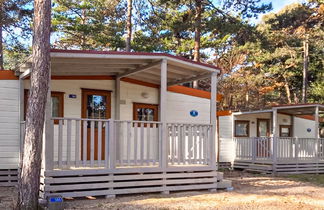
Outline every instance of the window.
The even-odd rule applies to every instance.
[[[143,121],[158,121],[158,105],[151,104],[135,103],[133,105],[133,118],[134,120]]]
[[[51,94],[52,104],[52,117],[64,117],[64,93],[62,92],[53,92],[52,90]],[[54,123],[57,124],[59,123],[58,120],[54,120]]]
[[[249,137],[249,121],[236,120],[235,123],[235,137]]]
[[[64,117],[64,92],[51,91],[52,107],[52,117]],[[26,117],[27,107],[27,103],[29,94],[29,90],[26,90],[25,88],[24,106],[24,120]],[[58,124],[58,120],[54,120],[54,123],[57,124]]]
[[[291,137],[291,126],[289,125],[280,125],[280,137]]]

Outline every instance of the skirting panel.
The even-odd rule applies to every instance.
[[[16,169],[0,169],[0,186],[16,186],[18,183],[18,170]]]
[[[309,174],[324,173],[324,163],[323,161],[317,162],[294,162],[296,163],[288,162],[286,163],[282,162],[275,164],[267,162],[268,163],[256,163],[244,161],[235,161],[234,164],[234,168],[237,169],[242,169],[247,171],[265,173],[286,174]]]
[[[222,178],[222,174],[217,172],[214,170],[202,170],[178,171],[180,170],[161,172],[155,171],[133,172],[129,171],[125,172],[112,172],[108,173],[103,170],[75,170],[70,172],[68,171],[58,171],[49,173],[45,173],[46,177],[41,178],[41,193],[43,198],[50,196],[74,197],[95,196],[105,196],[125,194],[145,193],[154,192],[161,192],[168,193],[172,191],[193,190],[199,190],[208,189],[213,190],[217,188],[218,177]],[[46,174],[53,174],[49,176]]]

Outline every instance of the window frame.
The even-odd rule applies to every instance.
[[[59,99],[59,117],[64,117],[64,96],[65,92],[55,91],[51,91],[51,97],[58,97]],[[24,89],[24,120],[26,120],[27,104],[29,96],[29,89]],[[54,120],[54,124],[59,124],[59,120]],[[51,117],[53,117],[52,115]]]
[[[250,137],[250,121],[246,120],[235,120],[234,123],[234,137]],[[243,124],[242,123],[247,125],[247,135],[237,135],[236,131],[236,127],[239,123]]]
[[[133,120],[137,121],[141,121],[138,118],[137,113],[137,109],[142,108],[146,108],[153,109],[155,111],[154,114],[153,121],[156,121],[156,123],[159,119],[159,105],[157,104],[138,103],[134,102],[133,105]],[[142,121],[145,122],[147,121]]]
[[[279,125],[279,137],[287,138],[292,137],[292,125]],[[283,137],[282,134],[282,128],[288,128],[289,130],[288,136],[286,137],[287,136]]]
[[[64,94],[66,93],[57,91],[51,91],[51,98],[54,97],[58,97],[59,101],[59,116],[57,117],[62,117],[63,119],[64,115]],[[59,120],[54,120],[54,124],[59,124]]]

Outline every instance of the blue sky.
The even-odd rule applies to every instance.
[[[261,0],[262,3],[268,3],[272,2],[273,10],[269,12],[277,12],[287,5],[294,3],[302,3],[307,1],[305,0],[272,0],[274,1],[268,0]],[[259,20],[261,20],[262,16],[261,14],[259,17]]]

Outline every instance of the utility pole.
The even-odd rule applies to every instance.
[[[305,40],[303,42],[303,79],[302,96],[302,101],[303,103],[307,103],[307,95],[308,77],[308,72],[309,54],[309,36],[307,33],[305,36]]]

